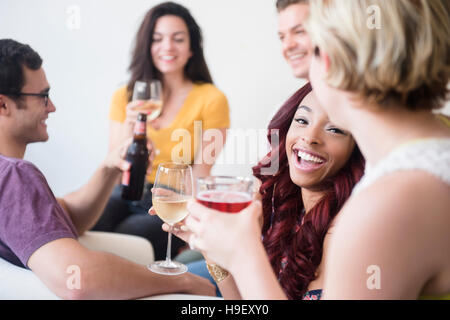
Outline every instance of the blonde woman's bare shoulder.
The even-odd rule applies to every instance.
[[[442,220],[450,219],[450,186],[438,178],[424,171],[415,170],[413,171],[399,171],[385,176],[379,179],[374,183],[351,198],[343,210],[352,214],[372,216],[373,211],[378,213],[373,217],[387,218],[383,212],[390,212],[394,211],[399,216],[404,216],[408,219],[415,217],[420,220],[431,218],[431,214],[435,219]]]
[[[412,299],[417,298],[425,285],[444,265],[450,265],[450,253],[446,248],[450,240],[450,204],[448,186],[436,178],[424,172],[405,172],[393,173],[382,178],[357,194],[350,199],[336,219],[328,247],[325,253],[327,257],[326,266],[325,288],[328,292],[325,298]],[[372,290],[367,284],[370,270],[381,271],[381,290]]]

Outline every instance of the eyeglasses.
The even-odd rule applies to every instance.
[[[44,99],[44,103],[45,107],[48,107],[49,97],[49,92],[45,93],[15,93],[5,94],[3,95],[17,96],[15,97],[26,96],[30,96],[39,97]]]

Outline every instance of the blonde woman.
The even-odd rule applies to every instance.
[[[433,0],[374,0],[370,1],[310,0],[311,14],[308,31],[316,48],[309,75],[318,99],[334,124],[351,132],[367,162],[365,175],[329,228],[324,246],[320,269],[322,280],[321,287],[313,287],[326,299],[415,299],[427,296],[449,298],[450,289],[450,139],[448,118],[435,116],[431,111],[442,107],[448,93],[447,86],[450,74],[450,17],[443,1]],[[258,231],[261,206],[257,201],[238,215],[224,215],[192,202],[188,207],[191,213],[185,224],[191,229],[190,243],[205,253],[209,259],[232,274],[241,297],[248,299],[285,299],[267,265]],[[233,231],[224,234],[225,229]]]
[[[450,16],[443,0],[420,1],[400,0],[342,1],[331,0],[327,1],[310,1],[311,15],[308,29],[316,49],[310,71],[312,87],[319,92],[318,98],[334,122],[351,132],[367,161],[366,175],[355,188],[352,196],[335,221],[333,234],[324,253],[324,299],[415,299],[425,295],[443,297],[450,292],[450,146],[450,131],[447,118],[433,115],[432,110],[442,108],[448,93],[447,87],[450,73]]]

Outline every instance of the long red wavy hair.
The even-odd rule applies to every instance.
[[[321,183],[324,193],[322,199],[305,215],[301,192],[301,188],[292,182],[289,172],[288,161],[285,149],[286,136],[299,104],[312,89],[309,83],[294,94],[281,108],[269,124],[268,142],[272,142],[271,130],[278,130],[279,144],[268,153],[253,169],[253,173],[262,183],[260,189],[262,195],[263,215],[263,243],[275,272],[284,291],[289,299],[301,299],[307,290],[309,283],[317,278],[316,271],[321,262],[323,249],[323,242],[332,221],[351,194],[353,188],[363,175],[365,161],[357,146],[355,148],[346,165],[334,176],[327,179]],[[278,162],[278,171],[272,175],[262,174],[262,169],[272,167],[270,165]]]

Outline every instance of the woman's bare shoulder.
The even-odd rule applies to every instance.
[[[383,177],[351,198],[337,217],[328,237],[329,242],[324,250],[326,258],[326,288],[328,292],[327,298],[377,298],[388,299],[417,298],[426,283],[445,265],[449,265],[450,253],[446,248],[450,240],[450,200],[448,196],[449,187],[435,177],[422,172],[400,172]],[[371,290],[365,281],[370,278],[370,270],[378,270],[381,275],[381,290]]]
[[[393,218],[390,213],[395,212],[399,217],[404,216],[407,218],[421,217],[430,218],[423,215],[424,210],[430,214],[434,214],[435,219],[441,219],[445,220],[450,218],[449,210],[450,200],[449,194],[450,190],[450,186],[439,179],[423,171],[400,171],[385,176],[379,179],[370,186],[350,198],[347,204],[344,206],[343,213],[340,218],[346,215],[362,215],[368,218],[378,219]]]

